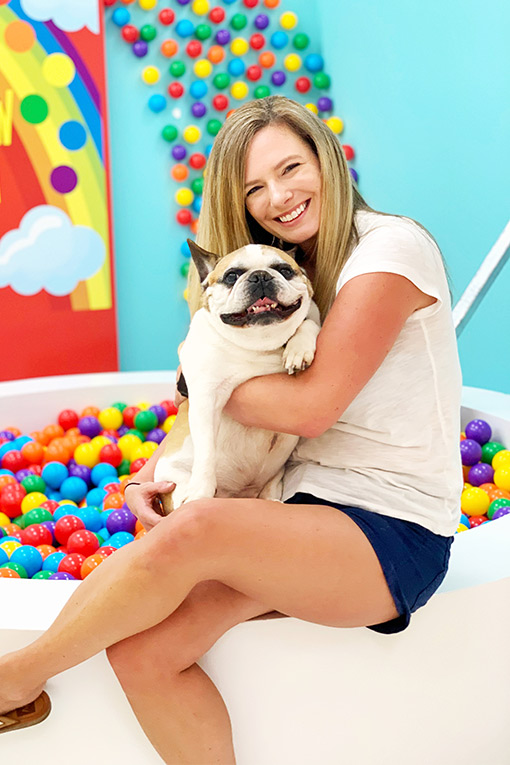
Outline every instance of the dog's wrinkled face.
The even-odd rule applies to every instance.
[[[213,269],[207,253],[190,241],[191,251],[201,279],[204,292],[202,305],[212,314],[218,316],[225,325],[246,328],[286,322],[294,313],[300,313],[300,321],[307,312],[312,294],[312,288],[304,270],[300,268],[290,254],[266,245],[248,245],[239,249],[219,260]]]

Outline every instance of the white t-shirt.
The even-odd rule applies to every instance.
[[[375,373],[333,426],[317,438],[301,438],[286,467],[282,499],[286,500],[298,492],[305,492],[333,502],[354,506],[417,523],[440,535],[449,536],[455,533],[460,519],[460,499],[463,481],[459,442],[462,380],[446,276],[440,252],[431,238],[411,220],[359,210],[356,217],[360,240],[340,273],[337,290],[354,277],[365,273],[388,272],[404,275],[426,294],[437,298],[435,303],[414,312],[407,320],[391,350]]]

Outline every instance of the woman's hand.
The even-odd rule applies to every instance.
[[[175,392],[174,404],[178,408],[187,398],[187,396],[182,395],[180,391],[176,387]],[[182,370],[181,365],[179,365],[176,372],[176,380],[178,384],[179,379],[182,375]]]
[[[175,483],[167,481],[155,482],[148,481],[138,485],[133,483],[127,486],[125,490],[125,500],[130,510],[140,521],[146,530],[149,531],[165,517],[163,511],[159,495],[169,493],[175,489]]]

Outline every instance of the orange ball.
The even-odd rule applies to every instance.
[[[124,498],[120,491],[107,494],[103,502],[103,506],[104,510],[111,509],[116,509],[121,508],[124,503]]]
[[[279,5],[280,1],[281,0],[264,0],[264,5],[269,8],[275,8]]]
[[[43,560],[51,554],[55,552],[56,552],[56,548],[54,546],[50,545],[40,545],[35,548],[41,553]]]
[[[106,559],[102,554],[98,553],[94,553],[93,555],[87,557],[83,562],[81,566],[80,572],[82,580],[84,579],[96,568]]]
[[[88,406],[86,407],[85,407],[80,415],[80,418],[88,416],[92,416],[97,418],[99,415],[101,410],[97,407],[93,406]]]
[[[139,519],[137,519],[135,527],[135,535],[139,533],[137,532],[143,531],[145,530],[143,525]]]
[[[261,66],[265,68],[270,68],[275,64],[276,58],[274,54],[270,51],[264,51],[259,55],[258,59]]]
[[[219,63],[225,58],[225,51],[223,47],[219,45],[213,45],[209,50],[207,54],[207,58],[214,64]]]
[[[233,109],[229,110],[226,114],[226,118],[229,118],[235,111],[235,109]]]
[[[0,490],[5,486],[11,483],[17,483],[17,482],[14,476],[7,474],[0,474]]]
[[[198,234],[198,227],[199,221],[200,220],[197,219],[193,220],[190,226],[190,229],[193,234],[196,235]]]
[[[32,441],[24,444],[21,449],[21,453],[28,463],[33,464],[39,464],[42,462],[44,455],[44,449],[43,445],[36,441]]]
[[[2,430],[6,430],[10,432],[16,437],[17,437],[23,434],[21,432],[18,428],[11,426],[7,426],[9,427],[2,428]]]
[[[183,164],[177,164],[172,167],[171,174],[174,179],[178,181],[183,181],[187,179],[189,172],[187,166]]]
[[[21,578],[19,574],[15,571],[11,569],[7,568],[0,568],[0,578]]]
[[[7,536],[13,536],[17,538],[22,542],[21,530],[19,526],[13,523],[8,523],[2,527],[5,531]]]
[[[147,533],[147,532],[143,527],[141,530],[137,532],[134,538],[134,541],[138,540],[145,536]]]
[[[71,457],[71,453],[69,448],[65,444],[57,443],[54,441],[48,445],[44,458],[45,463],[53,461],[58,461],[67,464]]]
[[[176,41],[171,39],[168,39],[163,41],[160,47],[160,52],[166,57],[171,57],[175,55],[178,51],[179,47]]]
[[[506,499],[510,499],[510,491],[496,487],[488,493],[490,497],[491,501],[502,498]]]
[[[60,425],[56,424],[50,424],[43,429],[43,435],[49,439],[48,443],[52,441],[53,439],[65,436],[64,435],[64,429]]]

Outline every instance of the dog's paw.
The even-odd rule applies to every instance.
[[[315,338],[312,343],[308,338],[305,342],[305,338],[294,336],[288,342],[283,352],[283,364],[289,375],[297,371],[301,371],[310,366],[314,358],[315,352]]]

